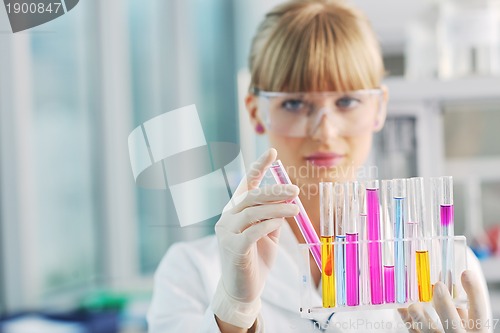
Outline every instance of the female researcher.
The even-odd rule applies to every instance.
[[[172,246],[162,261],[155,276],[155,288],[151,308],[148,316],[150,332],[317,332],[325,329],[327,319],[330,323],[326,331],[386,332],[407,331],[402,320],[408,323],[427,323],[434,319],[418,305],[406,310],[389,310],[337,313],[329,318],[318,318],[316,323],[299,317],[299,308],[297,243],[304,241],[292,217],[298,213],[296,205],[287,202],[299,195],[317,231],[319,222],[319,208],[318,183],[323,180],[336,181],[351,180],[365,161],[369,152],[373,133],[383,127],[388,93],[381,83],[384,71],[378,44],[366,18],[355,9],[338,1],[288,1],[269,12],[259,27],[253,41],[250,55],[251,91],[245,99],[250,120],[258,134],[267,134],[272,147],[255,162],[216,224],[214,235],[189,243],[178,243]],[[471,275],[465,274],[462,279],[471,302],[470,319],[487,320],[487,295],[483,276],[478,276],[476,285],[471,283]],[[287,169],[294,185],[259,186],[263,174],[278,155]],[[465,314],[456,310],[442,285],[435,286],[435,306],[442,321],[459,321]],[[311,267],[314,283],[319,286],[320,275],[317,268]],[[481,271],[476,261],[470,259],[469,266]],[[313,295],[320,304],[319,292]]]

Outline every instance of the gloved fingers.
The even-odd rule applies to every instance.
[[[240,236],[242,240],[243,246],[249,247],[263,237],[273,232],[279,228],[284,223],[286,223],[284,218],[273,218],[258,223],[253,225],[242,232]]]
[[[441,331],[438,324],[434,322],[430,316],[425,310],[421,303],[414,303],[409,306],[408,311],[409,315],[411,316],[414,328],[419,332],[430,333],[436,333]]]
[[[229,219],[224,222],[224,227],[236,234],[241,233],[248,228],[257,223],[262,223],[261,221],[274,218],[291,217],[298,214],[299,210],[297,205],[289,203],[274,203],[276,204],[271,204],[249,207],[237,214],[235,219]]]
[[[298,196],[299,192],[299,188],[295,185],[291,184],[273,184],[275,185],[270,185],[259,188],[253,189],[245,193],[246,195],[241,199],[239,203],[236,203],[232,212],[236,213],[240,212],[246,208],[252,206],[269,203],[276,202],[289,201],[293,199]],[[238,198],[234,201],[237,202]]]
[[[487,314],[485,296],[482,291],[481,286],[476,275],[470,270],[467,270],[462,273],[461,277],[462,285],[467,294],[469,303],[468,316],[467,320],[465,321],[468,325],[468,329],[475,330],[479,330],[485,327],[481,327],[487,322]]]
[[[399,308],[398,311],[399,314],[406,327],[410,333],[420,333],[420,330],[418,330],[416,325],[414,323],[408,311],[408,309],[404,308]]]
[[[273,231],[267,235],[270,240],[277,244],[279,241],[279,237],[281,230],[281,228],[277,228],[277,229]]]
[[[245,177],[242,179],[232,197],[236,197],[250,190],[258,187],[266,171],[275,160],[277,156],[277,152],[274,148],[270,148],[265,152],[254,162],[252,164]]]
[[[462,326],[462,322],[460,317],[452,300],[451,296],[446,287],[442,282],[437,282],[434,287],[433,303],[436,310],[443,325],[443,329],[447,332],[466,332]]]

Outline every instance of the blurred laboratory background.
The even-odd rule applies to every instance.
[[[145,317],[152,291],[153,272],[166,251],[173,242],[194,239],[212,233],[216,218],[181,229],[169,190],[143,189],[135,185],[128,153],[127,138],[132,129],[164,112],[195,103],[208,142],[232,142],[240,145],[247,164],[266,146],[264,141],[254,136],[241,102],[248,85],[247,56],[252,35],[263,16],[279,0],[82,0],[73,10],[55,20],[35,28],[12,35],[5,10],[0,11],[0,321],[13,332],[77,332],[82,333],[147,332]],[[391,98],[386,126],[376,137],[370,163],[377,164],[380,178],[452,175],[455,180],[456,234],[464,234],[481,261],[490,289],[495,319],[500,317],[500,100],[500,0],[437,0],[415,1],[385,0],[353,0],[370,18],[382,44]]]

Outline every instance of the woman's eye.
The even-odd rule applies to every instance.
[[[285,110],[290,111],[299,111],[303,110],[306,106],[306,103],[301,100],[297,99],[293,99],[289,100],[285,100],[282,104],[282,106]]]
[[[351,109],[358,106],[360,104],[360,100],[350,97],[346,97],[348,96],[340,98],[336,102],[336,106],[341,109]]]

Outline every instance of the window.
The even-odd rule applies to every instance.
[[[130,47],[133,94],[132,98],[135,127],[147,120],[170,110],[191,104],[196,104],[207,142],[222,141],[237,143],[236,69],[234,64],[233,9],[233,2],[224,0],[207,1],[201,0],[147,1],[129,0],[130,30]],[[136,188],[137,201],[140,266],[141,273],[150,273],[154,271],[169,245],[176,241],[196,238],[213,232],[213,226],[217,218],[190,227],[180,228],[170,193],[166,191]]]
[[[127,135],[138,125],[155,116],[188,104],[196,104],[207,142],[237,142],[236,76],[233,28],[233,1],[223,0],[125,1],[82,1],[69,13],[55,20],[20,34],[0,36],[0,71],[0,137],[2,164],[0,189],[2,196],[2,243],[1,277],[5,292],[0,294],[7,309],[44,308],[59,298],[72,299],[63,304],[71,304],[86,291],[96,288],[126,288],[149,279],[170,244],[177,240],[191,239],[211,233],[217,218],[186,228],[179,228],[175,209],[169,192],[139,188],[134,184],[127,149]]]
[[[36,242],[33,247],[37,257],[38,284],[42,299],[48,299],[61,292],[94,285],[99,274],[98,249],[97,239],[99,220],[98,208],[99,192],[94,165],[97,157],[94,150],[99,140],[99,135],[95,121],[91,88],[96,82],[97,66],[92,65],[90,40],[95,37],[87,28],[93,23],[89,20],[89,6],[79,6],[77,15],[68,15],[40,27],[30,34],[30,53],[32,80],[32,98],[31,141],[34,199],[33,206],[25,208],[34,210]]]
[[[100,128],[96,118],[99,95],[96,96],[99,68],[96,62],[94,19],[95,7],[88,3],[82,3],[69,14],[25,32],[3,35],[2,48],[3,65],[1,83],[2,149],[2,171],[1,186],[2,200],[2,258],[3,270],[1,276],[5,291],[2,295],[6,310],[13,311],[29,308],[44,308],[56,304],[67,304],[77,294],[94,287],[101,281],[100,238],[102,221],[100,215],[101,188],[96,164],[99,159]]]

